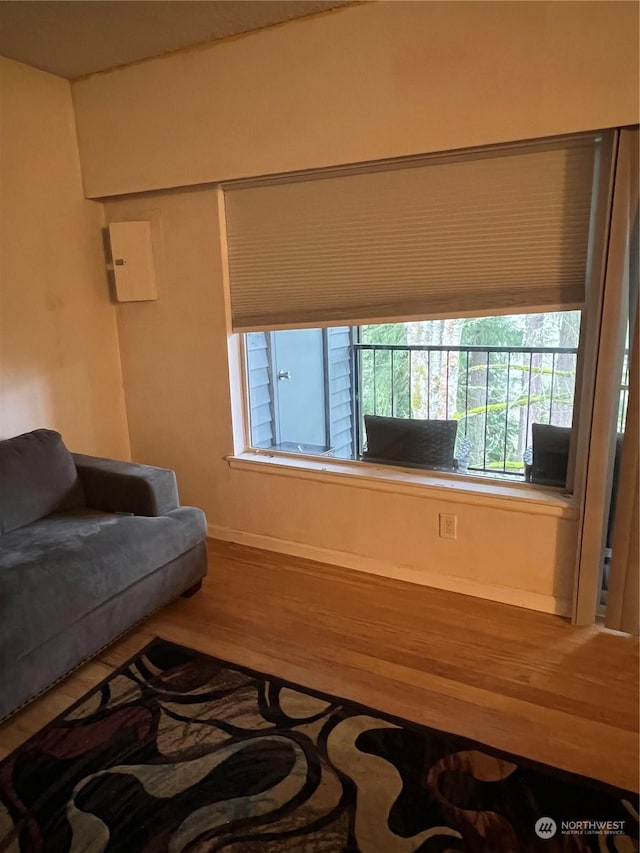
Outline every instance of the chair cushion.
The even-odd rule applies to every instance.
[[[0,663],[12,661],[30,652],[118,594],[204,540],[206,536],[205,518],[201,510],[190,507],[181,507],[162,517],[119,516],[92,510],[77,510],[50,516],[4,535],[0,552]]]
[[[49,429],[39,429],[0,442],[0,534],[8,533],[54,512],[80,507],[84,504],[82,489],[74,462],[59,433]]]

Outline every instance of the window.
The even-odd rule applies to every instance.
[[[224,186],[231,330],[245,335],[251,446],[256,449],[453,471],[456,475],[506,478],[562,486],[584,475],[587,428],[574,429],[574,396],[588,427],[595,369],[593,355],[578,347],[583,308],[585,324],[581,340],[595,340],[599,321],[602,253],[615,140],[613,132],[595,132],[572,136],[270,178],[242,181]]]
[[[572,426],[580,316],[579,310],[439,320],[250,333],[245,336],[252,447],[280,451],[358,460],[369,459],[372,428],[398,431],[399,450],[387,459],[375,457],[375,461],[428,468],[444,468],[458,473],[523,480],[531,459],[533,422],[567,428]],[[450,461],[433,457],[433,443],[427,434],[423,460],[409,453],[402,432],[408,421],[451,422],[453,449]],[[374,421],[369,416],[392,420]]]

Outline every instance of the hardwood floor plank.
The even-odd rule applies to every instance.
[[[0,726],[0,758],[8,753],[157,635],[190,646],[232,662],[273,674],[323,692],[341,696],[416,722],[456,733],[501,750],[630,789],[638,790],[638,640],[595,627],[574,627],[558,617],[246,547],[209,540],[210,572],[201,592],[190,600],[180,599],[158,613]]]

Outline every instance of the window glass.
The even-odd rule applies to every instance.
[[[464,318],[287,331],[257,332],[246,334],[247,374],[252,447],[281,451],[451,471],[455,473],[524,480],[531,475],[533,423],[545,425],[536,429],[538,445],[547,444],[564,457],[572,423],[580,317],[579,310],[533,314]],[[548,482],[561,486],[562,475],[555,469],[548,473]]]

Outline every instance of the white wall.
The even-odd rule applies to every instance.
[[[86,194],[94,197],[514,140],[636,123],[639,116],[638,77],[638,3],[628,2],[562,2],[404,2],[400,0],[347,7],[330,14],[303,19],[205,48],[181,53],[91,77],[73,85]]]
[[[106,202],[107,221],[151,219],[158,276],[158,301],[119,305],[118,312],[124,383],[134,460],[176,469],[182,501],[199,505],[206,511],[213,535],[374,572],[550,611],[568,613],[572,584],[572,565],[577,521],[569,511],[503,499],[479,501],[478,496],[410,489],[405,493],[378,492],[368,484],[282,476],[244,468],[230,468],[224,457],[234,452],[229,385],[225,307],[216,189],[205,189],[149,194]],[[438,538],[438,513],[451,511],[458,516],[459,539],[452,541]]]
[[[442,3],[379,3],[363,5],[90,78],[73,85],[86,192],[90,196],[116,195],[231,178],[615,126],[638,121],[638,5],[618,2]],[[234,450],[228,371],[224,286],[215,188],[199,188],[108,200],[107,217],[153,219],[161,291],[157,302],[118,307],[123,370],[134,459],[176,468],[183,499],[202,505],[217,535],[535,607],[566,612],[572,586],[576,519],[557,510],[523,512],[519,502],[489,500],[486,505],[434,491],[393,494],[346,482],[278,476],[247,468],[229,468],[223,457]],[[437,537],[437,515],[453,507],[458,515],[459,539],[447,542]]]
[[[204,507],[212,522],[227,511],[229,481],[223,456],[232,451],[224,305],[220,285],[220,259],[215,191],[210,189],[148,195],[135,199],[108,202],[105,207],[107,222],[142,219],[151,220],[158,295],[156,301],[119,304],[117,309],[123,376],[133,459],[176,469],[182,501]]]
[[[0,59],[1,148],[0,351],[0,437],[5,438],[40,426],[60,430],[68,447],[83,452],[129,458],[129,442],[123,395],[115,310],[110,303],[102,242],[103,215],[101,204],[84,200],[69,82],[7,59]]]

